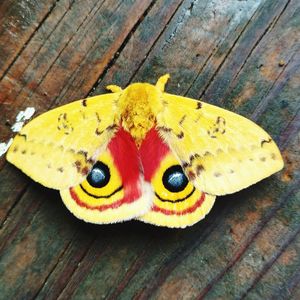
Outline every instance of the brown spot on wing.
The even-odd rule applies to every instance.
[[[197,164],[196,170],[196,174],[199,176],[201,172],[203,172],[205,170],[204,166],[199,164],[198,166]]]
[[[89,168],[85,166],[86,167],[82,168],[81,172],[83,176],[84,175],[87,175],[89,172]]]
[[[223,117],[219,116],[218,115],[216,122],[216,124],[221,124],[225,125],[226,123],[226,121]]]
[[[157,129],[167,133],[172,131],[172,129],[165,126],[158,126]]]
[[[196,153],[190,156],[190,162],[191,162],[195,159],[199,158],[201,156],[197,153]]]
[[[83,99],[82,102],[82,104],[85,108],[87,105],[87,99]]]
[[[199,113],[198,115],[194,121],[196,123],[200,120],[201,116]]]
[[[96,114],[96,117],[99,124],[101,121],[101,119],[98,113],[99,112],[94,113]]]
[[[105,131],[101,130],[98,130],[100,129],[96,128],[95,133],[96,135],[100,135]]]
[[[177,137],[180,139],[182,139],[184,136],[184,134],[182,130],[178,135],[177,133]]]
[[[118,126],[117,124],[111,124],[113,125],[109,125],[106,129],[110,131],[115,129],[119,127]]]
[[[87,158],[88,154],[87,151],[81,150],[77,152],[79,153],[77,154],[83,155],[85,158],[85,160],[89,159]]]
[[[261,143],[261,147],[263,147],[265,143],[271,143],[272,141],[272,139],[270,138],[267,140],[262,140]]]
[[[27,138],[27,135],[25,134],[18,133],[17,136],[23,137],[25,140],[26,142]]]
[[[163,99],[162,103],[163,103],[164,106],[168,106],[168,102],[167,101]]]
[[[197,103],[197,107],[196,108],[197,110],[202,108],[202,104],[199,100]]]
[[[182,125],[186,117],[186,115],[182,115],[184,116],[180,119],[179,124],[180,125]]]
[[[67,135],[71,133],[74,129],[70,122],[68,121],[67,117],[67,113],[61,113],[58,117],[58,122],[57,129]]]
[[[81,162],[77,160],[77,162],[76,160],[74,164],[77,170],[77,172],[81,172]]]
[[[188,174],[188,178],[191,180],[195,180],[196,176],[196,175],[193,171],[189,171]]]
[[[88,153],[86,151],[82,150],[81,149],[78,153],[78,154],[83,156],[86,163],[89,164],[93,165],[95,161],[95,160],[90,157],[89,159],[88,157]]]
[[[187,162],[182,162],[182,166],[184,169],[188,167],[189,165],[189,163]]]

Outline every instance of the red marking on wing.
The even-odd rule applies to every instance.
[[[166,215],[177,215],[179,216],[191,213],[195,211],[196,209],[200,207],[205,200],[205,193],[202,193],[200,199],[197,200],[194,205],[182,211],[177,211],[164,209],[157,206],[152,207],[152,211],[159,212],[160,212]]]
[[[167,146],[159,135],[155,128],[152,128],[147,134],[139,150],[143,167],[144,167],[144,174],[145,180],[150,182],[155,173],[164,157],[172,150]],[[156,205],[152,206],[152,211],[160,212],[166,215],[185,215],[191,213],[193,213],[196,209],[200,207],[205,200],[205,193],[202,193],[200,198],[191,206],[182,211],[170,210],[162,208]]]
[[[141,196],[141,190],[138,184],[139,183],[140,169],[139,154],[134,140],[130,134],[121,127],[114,138],[111,141],[108,146],[109,149],[113,157],[115,164],[119,171],[121,176],[125,194],[124,198],[127,198],[127,201],[134,200]]]
[[[170,150],[168,146],[163,142],[155,128],[152,128],[147,134],[139,150],[142,163],[144,170],[144,176],[146,181],[150,181],[153,175],[159,166],[160,162],[164,157]]]
[[[124,192],[124,197],[111,204],[104,204],[97,206],[91,206],[82,201],[78,196],[73,188],[69,188],[70,194],[77,204],[83,207],[90,209],[96,209],[102,211],[110,208],[113,209],[120,207],[123,204],[128,204],[133,202],[141,196],[141,189],[139,181],[140,172],[138,150],[134,141],[131,135],[122,128],[121,128],[112,139],[109,144],[108,148],[112,155],[114,163],[120,174],[122,181],[123,188]]]
[[[87,208],[92,210],[96,210],[103,211],[109,209],[115,209],[126,203],[128,203],[127,204],[135,201],[136,199],[128,197],[126,197],[126,196],[119,200],[111,204],[107,205],[91,206],[87,204],[80,199],[77,194],[72,187],[69,190],[71,196],[79,206]]]

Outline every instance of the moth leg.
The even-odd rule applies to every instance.
[[[122,90],[122,88],[116,85],[109,85],[105,87],[107,88],[105,89],[109,90],[114,93],[121,92]]]
[[[158,80],[156,84],[156,87],[162,92],[164,92],[165,86],[167,82],[170,77],[170,75],[168,74],[164,74],[166,75],[161,76]]]

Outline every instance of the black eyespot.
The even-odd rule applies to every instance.
[[[109,169],[107,165],[99,161],[93,166],[93,167],[89,174],[88,173],[87,180],[88,182],[92,187],[99,188],[103,187],[109,182],[110,178],[110,173]]]
[[[181,166],[179,165],[174,165],[166,170],[164,173],[162,180],[163,180],[164,187],[171,192],[179,192],[183,190],[184,190],[188,183],[188,180],[183,171]]]

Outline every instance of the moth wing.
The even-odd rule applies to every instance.
[[[87,177],[83,182],[76,186],[59,191],[63,200],[69,210],[77,217],[87,222],[99,224],[113,223],[131,219],[146,213],[150,208],[152,202],[153,194],[150,185],[143,180],[143,176],[140,173],[140,162],[136,146],[130,134],[120,129],[111,140],[106,150],[100,154],[95,164]]]
[[[201,190],[196,188],[187,178],[184,174],[178,160],[170,150],[170,149],[162,140],[155,129],[151,129],[142,144],[140,150],[140,156],[143,167],[145,180],[151,184],[153,190],[152,203],[151,209],[137,219],[141,221],[160,226],[182,228],[192,225],[205,217],[205,216],[211,209],[214,203],[216,196],[205,194]]]
[[[120,95],[117,93],[111,93],[80,100],[54,109],[42,114],[31,121],[16,135],[10,148],[7,154],[7,160],[19,168],[34,180],[49,188],[62,189],[75,185],[84,180],[99,154],[105,149],[114,132],[116,126],[114,123],[116,101]]]
[[[253,122],[239,115],[216,106],[192,99],[164,93],[163,97],[165,106],[163,111],[157,118],[157,128],[160,134],[180,161],[189,179],[194,182],[195,186],[207,193],[214,195],[222,195],[232,193],[247,187],[261,180],[282,169],[283,161],[279,150],[272,138],[260,127]]]

